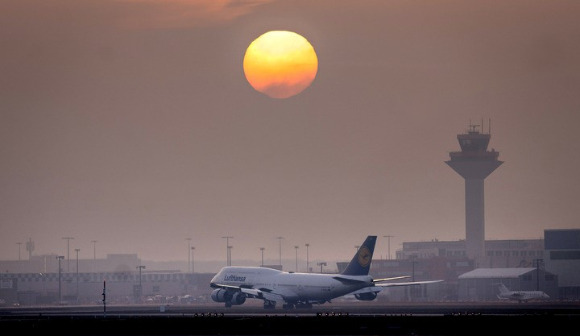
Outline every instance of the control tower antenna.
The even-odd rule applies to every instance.
[[[476,127],[483,126],[483,121],[481,125],[473,125],[470,123],[468,133],[456,135],[462,151],[450,152],[450,160],[444,162],[465,179],[465,203],[466,235],[465,244],[467,256],[475,261],[476,267],[481,266],[485,251],[485,239],[484,228],[485,224],[484,215],[484,180],[488,176],[504,162],[498,160],[499,152],[493,150],[489,151],[487,150],[491,135],[480,133]]]

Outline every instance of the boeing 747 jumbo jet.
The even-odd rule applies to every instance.
[[[545,292],[541,291],[513,291],[508,289],[503,283],[499,283],[498,286],[500,293],[497,295],[499,299],[506,300],[516,300],[521,303],[522,302],[526,302],[530,300],[545,300],[550,298]]]
[[[300,273],[286,272],[264,267],[246,267],[230,266],[222,268],[211,281],[210,286],[214,289],[211,296],[214,301],[225,303],[226,307],[243,304],[247,298],[260,299],[264,301],[264,308],[275,308],[277,303],[281,303],[284,309],[299,308],[311,308],[313,304],[322,304],[336,298],[352,293],[358,300],[367,301],[374,300],[382,289],[389,286],[405,286],[440,282],[444,280],[405,282],[387,282],[410,277],[403,276],[381,279],[374,279],[368,275],[371,263],[377,236],[368,236],[343,272],[338,274]]]

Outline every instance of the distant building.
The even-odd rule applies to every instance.
[[[509,240],[485,240],[485,257],[480,259],[481,265],[489,268],[508,267],[529,267],[533,266],[535,260],[544,256],[544,239],[532,239],[516,240],[513,239]],[[401,250],[396,251],[396,258],[400,259],[417,258],[421,259],[435,257],[460,258],[467,258],[465,241],[446,241],[432,240],[421,242],[404,242]]]
[[[543,260],[546,270],[558,274],[560,290],[559,295],[561,298],[572,299],[580,299],[580,229],[553,229],[544,231],[545,245],[545,252]]]
[[[539,290],[544,292],[554,299],[558,299],[558,276],[539,268],[524,267],[526,268],[479,268],[459,276],[458,299],[461,301],[494,301],[499,300],[497,296],[499,293],[498,284],[502,283],[511,290],[518,291],[532,291]]]
[[[148,303],[178,303],[180,298],[187,297],[188,303],[195,301],[207,302],[211,292],[209,284],[214,274],[210,273],[183,273],[179,271],[167,271],[159,272],[151,271],[143,272],[139,279],[139,272],[135,270],[130,272],[108,272],[84,273],[62,273],[59,280],[59,273],[30,273],[0,274],[0,298],[9,304],[16,303],[24,305],[55,304],[59,302],[59,287],[61,291],[60,299],[63,303],[76,304],[102,304],[102,295],[105,282],[106,282],[107,303],[111,304],[143,302]],[[140,295],[139,286],[143,287]]]
[[[78,259],[78,272],[130,272],[136,269],[137,266],[141,265],[141,260],[137,254],[108,254],[105,259]],[[7,273],[58,273],[58,259],[56,254],[48,254],[44,255],[32,256],[28,260],[0,260],[0,270]],[[71,260],[69,273],[77,273],[76,258]],[[65,260],[61,260],[61,271],[66,274]]]

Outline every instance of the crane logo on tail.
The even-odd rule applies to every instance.
[[[369,249],[365,246],[363,246],[359,249],[358,254],[358,262],[362,267],[366,267],[370,264],[371,260],[371,253]]]

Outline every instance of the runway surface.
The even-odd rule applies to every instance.
[[[311,309],[267,310],[258,305],[246,305],[227,308],[217,304],[199,305],[132,305],[98,306],[6,307],[0,308],[0,329],[5,330],[16,330],[27,335],[44,334],[73,335],[293,335],[471,335],[508,335],[529,333],[535,335],[566,335],[580,326],[580,303],[552,303],[548,304],[532,303],[441,303],[403,304],[335,303],[315,307]]]

